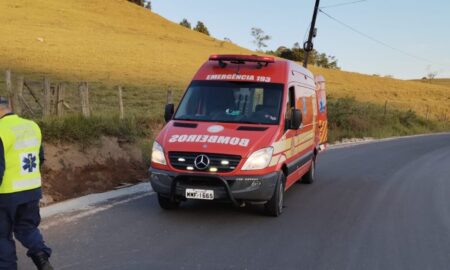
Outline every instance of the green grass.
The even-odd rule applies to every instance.
[[[430,120],[418,115],[412,110],[404,111],[388,107],[385,112],[384,106],[367,102],[360,102],[353,98],[337,98],[329,97],[328,103],[329,123],[329,142],[333,142],[347,138],[356,138],[371,137],[378,138],[446,131],[450,131],[450,123],[446,121]],[[95,115],[89,118],[84,118],[78,115],[74,115],[59,119],[38,120],[42,129],[44,138],[48,141],[60,141],[77,142],[87,145],[94,142],[103,135],[117,137],[121,140],[140,143],[145,153],[150,153],[152,139],[156,134],[152,133],[162,124],[162,117],[157,121],[151,117],[130,117],[120,120],[117,116]],[[149,160],[150,156],[144,156],[145,161]]]
[[[328,102],[329,128],[329,141],[332,142],[338,141],[344,138],[359,138],[368,137],[381,138],[395,136],[401,136],[445,131],[450,131],[450,124],[448,121],[428,120],[411,110],[404,111],[387,107],[386,111],[384,106],[367,102],[359,102],[353,98],[337,98],[329,97]]]
[[[139,138],[152,137],[150,125],[148,125],[150,119],[133,117],[122,119],[117,118],[119,117],[95,116],[88,118],[84,118],[81,116],[69,116],[59,119],[37,120],[42,130],[43,136],[47,141],[58,141],[79,142],[85,144],[92,143],[102,136],[113,136],[125,141],[134,142]]]

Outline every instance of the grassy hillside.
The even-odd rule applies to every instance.
[[[126,109],[129,114],[160,118],[167,89],[174,89],[178,97],[197,69],[212,53],[253,53],[248,50],[220,40],[189,30],[169,21],[154,13],[123,0],[21,0],[11,1],[1,0],[0,5],[1,14],[0,19],[0,71],[10,67],[15,73],[25,74],[26,78],[39,81],[44,74],[54,79],[68,82],[68,96],[74,100],[72,105],[76,110],[76,82],[83,80],[90,81],[94,114],[117,114],[117,100],[114,86],[120,84],[125,86],[124,96]],[[397,80],[334,70],[328,70],[312,67],[313,73],[325,75],[328,85],[328,92],[333,98],[354,97],[359,102],[371,102],[382,106],[388,100],[388,107],[415,111],[420,115],[425,115],[428,109],[431,118],[441,117],[450,107],[450,86],[427,84],[420,82]],[[4,90],[3,75],[0,79],[0,93]]]

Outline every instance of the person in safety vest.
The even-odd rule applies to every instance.
[[[27,255],[31,258],[39,270],[52,270],[53,268],[49,262],[49,258],[51,254],[51,249],[47,247],[38,228],[40,222],[39,201],[42,197],[40,167],[44,160],[41,132],[37,124],[32,121],[24,119],[12,113],[8,99],[0,96],[0,270],[17,270],[17,261],[15,243],[12,235],[28,249]]]

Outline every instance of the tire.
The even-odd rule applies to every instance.
[[[273,196],[272,197],[264,206],[265,208],[265,213],[269,216],[277,217],[281,215],[283,211],[284,195],[284,189],[285,177],[283,173],[280,173],[280,176],[276,184]]]
[[[173,201],[169,198],[163,196],[159,193],[157,194],[158,198],[158,202],[161,208],[167,210],[171,210],[176,209],[179,207],[180,203],[179,201]]]
[[[306,184],[312,184],[315,180],[315,158],[313,158],[312,161],[310,169],[302,178],[301,183]]]

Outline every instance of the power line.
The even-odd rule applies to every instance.
[[[321,9],[319,9],[319,13],[320,12],[332,20],[343,26],[360,35],[374,42],[391,49],[405,55],[420,61],[425,62],[429,64],[432,63],[441,66],[447,66],[449,65],[434,62],[430,60],[404,51],[390,45],[358,30],[351,26],[341,21],[327,13]]]
[[[359,1],[354,1],[341,3],[337,4],[331,5],[320,7],[322,9],[338,7],[349,5],[356,4],[356,3],[365,2],[369,0],[357,0]]]

